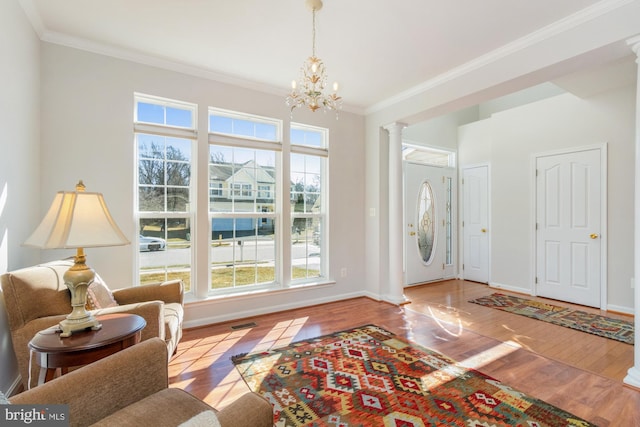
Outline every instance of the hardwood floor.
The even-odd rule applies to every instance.
[[[497,291],[485,285],[456,280],[405,288],[405,294],[411,302],[400,307],[366,298],[359,298],[185,330],[177,352],[170,362],[169,371],[171,386],[185,389],[215,407],[222,408],[248,389],[230,361],[232,355],[283,346],[293,342],[365,324],[373,323],[424,346],[434,349],[499,380],[516,389],[546,401],[600,426],[640,426],[640,391],[623,385],[622,380],[633,363],[633,346],[604,338],[474,304],[467,301]],[[631,318],[624,315],[607,313],[611,317]],[[578,307],[582,310],[600,312],[594,309]],[[554,301],[558,305],[572,305]]]

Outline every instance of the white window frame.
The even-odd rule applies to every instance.
[[[216,241],[213,237],[212,221],[217,218],[222,219],[254,219],[263,224],[265,219],[273,221],[275,229],[274,237],[275,251],[275,280],[269,283],[237,286],[233,286],[228,288],[212,289],[212,267],[211,250],[208,254],[208,268],[207,295],[227,295],[267,289],[277,289],[283,287],[282,264],[281,243],[284,236],[282,229],[282,187],[281,183],[282,169],[282,157],[283,145],[282,140],[283,130],[283,124],[281,120],[260,116],[211,107],[209,107],[207,119],[213,114],[230,118],[257,122],[276,126],[276,140],[265,139],[242,135],[237,135],[209,130],[208,140],[210,145],[227,146],[231,148],[241,148],[274,151],[276,160],[275,169],[276,175],[274,212],[264,212],[256,206],[256,212],[236,212],[232,211],[220,212],[213,212],[209,209],[209,234],[212,245]],[[252,199],[254,189],[251,184],[241,183],[233,183],[228,187],[229,195],[240,193],[235,199]]]
[[[150,95],[134,93],[134,118],[133,122],[134,134],[135,181],[134,216],[136,233],[131,240],[137,244],[132,245],[135,255],[134,284],[140,285],[141,265],[140,260],[141,256],[138,243],[138,226],[142,219],[184,219],[191,224],[195,224],[196,200],[195,164],[197,137],[197,105]],[[140,211],[138,202],[139,186],[139,169],[138,134],[150,134],[159,136],[186,139],[191,141],[190,177],[189,186],[189,201],[186,212],[165,211],[149,211]],[[159,105],[165,107],[173,107],[187,110],[191,112],[192,123],[190,128],[138,121],[138,110],[137,106],[139,102]],[[195,275],[194,254],[193,250],[197,236],[195,234],[190,236],[189,263],[189,276],[191,280],[191,285],[187,294],[195,293],[195,285],[193,281]],[[172,273],[165,264],[165,276]],[[172,187],[165,182],[163,186],[167,188]]]
[[[291,285],[303,284],[327,280],[329,276],[328,266],[329,228],[328,206],[329,202],[328,186],[329,154],[329,130],[325,128],[298,123],[291,122],[290,126],[290,130],[297,129],[321,133],[324,144],[320,147],[313,147],[305,145],[290,144],[290,154],[298,154],[316,156],[324,159],[324,166],[321,172],[321,210],[317,213],[311,213],[307,212],[303,213],[290,212],[290,224],[294,224],[294,219],[298,218],[303,219],[320,219],[320,223],[323,225],[319,231],[321,244],[320,247],[320,272],[319,277],[312,277],[300,279],[291,279]],[[288,200],[291,200],[290,185],[288,190],[289,196]]]

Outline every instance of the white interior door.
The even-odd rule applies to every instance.
[[[601,306],[601,278],[602,224],[601,211],[604,191],[601,180],[601,149],[591,149],[582,151],[537,157],[536,162],[537,175],[536,182],[536,263],[536,289],[538,295],[569,302],[596,307]]]
[[[405,285],[417,284],[445,278],[452,262],[452,224],[451,220],[454,169],[429,166],[415,163],[404,162],[404,200],[405,234],[404,238]]]
[[[489,230],[488,199],[488,166],[484,165],[476,167],[466,168],[463,171],[463,268],[463,279],[484,283],[489,282]]]

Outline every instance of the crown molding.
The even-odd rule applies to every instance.
[[[421,94],[445,83],[471,73],[487,65],[498,61],[508,56],[548,40],[553,37],[573,29],[583,24],[591,21],[612,11],[632,3],[637,0],[604,0],[529,34],[464,64],[463,64],[411,88],[385,100],[377,103],[365,109],[366,115],[380,111],[386,108]]]
[[[289,88],[275,86],[250,80],[211,70],[123,48],[116,47],[79,38],[48,30],[44,25],[39,13],[32,0],[18,0],[32,26],[41,41],[64,46],[106,56],[180,73],[261,92],[284,97],[288,92]],[[364,108],[351,105],[343,104],[342,111],[363,115]]]

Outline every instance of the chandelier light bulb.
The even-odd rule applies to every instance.
[[[291,85],[292,89],[295,90],[297,85],[297,84],[296,80],[292,80]]]
[[[339,88],[338,82],[334,82],[333,85],[333,91],[336,92],[338,91],[338,86]]]

